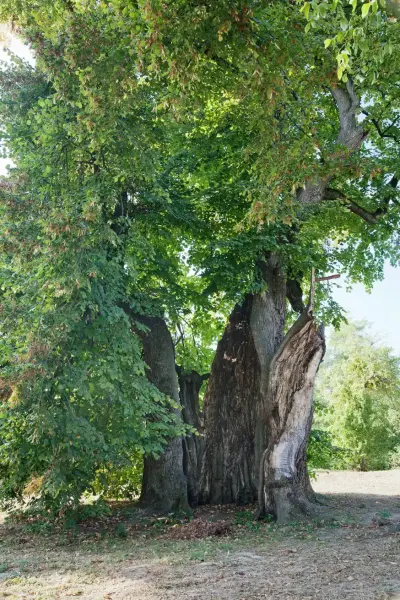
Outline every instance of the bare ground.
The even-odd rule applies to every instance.
[[[120,521],[126,528],[127,538],[122,538],[106,523],[80,527],[78,531],[39,533],[41,524],[36,524],[36,532],[25,525],[7,524],[0,525],[0,598],[45,600],[77,597],[89,600],[259,600],[386,600],[400,597],[400,470],[386,472],[364,473],[342,472],[319,473],[315,488],[323,502],[329,504],[329,513],[335,512],[338,521],[306,524],[298,523],[284,527],[252,521],[250,510],[227,508],[201,510],[196,516],[209,524],[222,519],[229,524],[227,535],[193,539],[176,539],[178,531],[199,531],[199,521],[191,525],[177,523],[168,525],[160,521],[137,524],[128,511]],[[215,531],[224,532],[224,528],[215,527]]]

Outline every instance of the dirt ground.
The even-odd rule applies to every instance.
[[[0,526],[0,598],[45,600],[77,597],[89,600],[259,600],[383,600],[400,598],[400,470],[369,473],[339,472],[320,473],[314,486],[322,501],[329,505],[329,513],[335,512],[337,520],[306,524],[296,523],[284,527],[253,521],[250,509],[222,508],[199,512],[196,516],[215,523],[222,517],[231,525],[228,535],[185,540],[176,539],[176,532],[190,530],[193,524],[155,522],[132,527],[128,512],[113,532],[98,526],[68,533],[41,531],[39,523],[34,527],[5,523]]]

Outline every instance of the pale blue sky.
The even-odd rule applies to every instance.
[[[392,348],[396,354],[400,356],[400,268],[395,268],[385,264],[384,280],[376,283],[371,293],[367,293],[361,284],[354,285],[351,292],[346,292],[346,284],[338,280],[340,287],[334,291],[334,299],[346,310],[348,319],[357,320],[366,320],[371,323],[371,332],[382,337],[382,342]]]

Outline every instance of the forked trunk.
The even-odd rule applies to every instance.
[[[183,457],[182,438],[177,437],[170,440],[162,455],[157,459],[147,456],[144,461],[144,468],[140,506],[155,513],[167,513],[175,511],[190,511],[187,496],[187,484],[183,469]],[[179,405],[179,396],[178,381],[175,366],[174,349],[170,333],[163,319],[154,317],[140,317],[140,321],[148,327],[148,331],[143,337],[143,353],[145,362],[149,368],[148,373],[148,379],[163,393],[170,397]],[[180,409],[173,409],[179,418],[181,418]]]
[[[187,479],[188,495],[189,503],[191,507],[196,507],[199,502],[199,482],[202,460],[204,449],[204,431],[203,417],[200,409],[199,400],[199,395],[202,384],[210,375],[200,375],[195,371],[187,372],[181,367],[177,366],[182,414],[184,422],[196,429],[195,433],[190,433],[183,438],[183,466],[185,475]]]
[[[322,328],[317,329],[310,312],[306,309],[286,335],[271,364],[268,382],[267,403],[268,407],[267,424],[269,443],[263,457],[260,478],[259,515],[271,514],[281,523],[295,520],[302,516],[314,514],[316,509],[310,501],[310,487],[306,469],[305,456],[307,443],[311,426],[313,410],[313,393],[316,374],[324,353],[325,343]]]
[[[264,416],[266,385],[270,363],[283,338],[285,318],[286,296],[286,284],[279,260],[275,255],[269,255],[261,266],[267,289],[260,294],[247,296],[241,306],[236,306],[231,315],[223,336],[218,345],[204,401],[204,425],[205,447],[200,484],[200,502],[216,504],[227,503],[247,503],[257,500],[260,461],[266,445],[265,422]]]

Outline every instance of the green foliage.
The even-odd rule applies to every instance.
[[[334,445],[333,441],[333,437],[330,432],[318,429],[311,429],[307,450],[307,463],[308,471],[311,476],[314,476],[317,469],[334,469],[343,467],[346,452],[342,449]]]
[[[16,166],[0,186],[0,354],[1,358],[0,459],[1,498],[4,503],[19,501],[25,492],[56,512],[77,505],[82,494],[93,489],[102,496],[137,493],[143,454],[160,454],[169,436],[182,434],[182,427],[171,412],[171,403],[148,383],[141,354],[141,328],[131,314],[164,315],[173,334],[178,361],[186,370],[209,371],[216,344],[231,308],[245,294],[266,289],[258,264],[266,252],[279,252],[288,275],[301,281],[307,292],[312,267],[321,275],[338,271],[370,288],[382,275],[384,260],[399,261],[397,192],[389,182],[398,171],[398,131],[396,125],[400,102],[396,64],[398,33],[376,4],[306,2],[301,13],[296,3],[256,2],[251,8],[240,0],[195,5],[186,1],[136,3],[117,0],[3,0],[0,17],[18,23],[36,55],[35,69],[18,61],[0,73],[0,111],[3,143]],[[330,90],[337,85],[336,68],[340,80],[354,74],[358,96],[363,99],[369,143],[353,154],[338,145],[339,118]],[[297,196],[306,183],[318,178],[331,183],[340,198],[300,207]],[[316,290],[316,312],[321,319],[337,325],[343,317],[327,283]],[[316,443],[327,460],[333,450],[325,435],[311,441],[310,452],[316,462]],[[372,225],[348,210],[353,201],[379,217]],[[367,397],[359,390],[352,390],[348,398]],[[371,34],[371,49],[365,47],[365,38]],[[352,365],[363,373],[362,363]],[[361,410],[358,420],[368,419]]]
[[[400,16],[398,0],[371,0],[367,1],[349,0],[332,1],[328,0],[318,0],[306,1],[300,0],[301,10],[307,22],[306,31],[319,31],[323,29],[327,34],[323,44],[325,49],[336,53],[338,80],[347,81],[349,75],[361,79],[366,78],[374,84],[380,77],[380,68],[388,61],[396,61],[400,48],[399,28],[397,20]]]
[[[135,294],[143,298],[138,267],[147,243],[138,226],[125,234],[115,210],[122,192],[113,172],[111,150],[104,141],[100,167],[74,109],[56,102],[54,94],[39,75],[23,65],[2,73],[1,108],[5,120],[8,149],[17,166],[1,189],[1,327],[0,352],[2,359],[3,389],[13,389],[12,396],[6,395],[0,410],[0,460],[1,500],[8,507],[25,495],[55,511],[77,505],[81,496],[92,484],[96,474],[100,469],[125,468],[134,452],[160,454],[169,436],[182,434],[182,427],[170,409],[171,401],[158,392],[147,380],[141,355],[140,326],[133,322],[124,309],[124,305],[135,305]],[[154,311],[150,298],[146,304]]]
[[[110,465],[108,468],[104,468],[97,473],[93,486],[93,492],[109,499],[133,499],[139,496],[141,487],[143,468],[143,457],[138,453],[129,458],[129,464],[118,468],[114,465]]]
[[[343,325],[340,331],[332,333],[329,353],[325,363],[322,367],[317,388],[317,397],[323,409],[317,420],[331,435],[334,443],[347,451],[342,458],[346,466],[363,470],[384,469],[390,466],[391,457],[400,443],[399,431],[400,417],[400,381],[399,360],[391,354],[390,349],[380,345],[367,333],[365,324],[356,324]]]
[[[390,467],[393,468],[400,468],[400,443],[391,454],[390,457]]]

